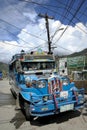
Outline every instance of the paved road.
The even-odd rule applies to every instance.
[[[81,113],[81,111],[70,112],[62,113],[58,115],[52,116],[41,118],[36,118],[32,121],[31,122],[27,121],[26,120],[24,115],[21,111],[21,110],[16,111],[15,108],[15,100],[11,94],[10,90],[10,86],[8,82],[9,81],[5,79],[1,81],[0,82],[0,130],[16,130],[14,129],[23,130],[54,130],[83,130],[87,130],[87,103],[86,103],[84,108]]]

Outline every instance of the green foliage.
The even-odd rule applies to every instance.
[[[7,77],[8,73],[8,64],[0,62],[0,72],[2,72],[3,78]]]
[[[4,72],[2,71],[8,72],[8,64],[0,62],[0,71],[1,71]]]

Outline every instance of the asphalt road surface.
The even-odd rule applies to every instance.
[[[68,112],[62,113],[57,115],[51,116],[40,118],[36,118],[32,121],[26,121],[24,114],[20,111],[22,110],[15,110],[16,105],[15,104],[15,100],[12,95],[10,91],[10,87],[9,83],[7,79],[3,79],[5,80],[0,80],[0,130],[16,130],[14,129],[23,130],[87,130],[87,103],[86,101],[85,106],[83,110],[82,111]],[[87,97],[87,95],[84,96]]]

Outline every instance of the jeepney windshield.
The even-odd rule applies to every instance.
[[[21,62],[22,70],[26,71],[33,70],[42,70],[51,69],[55,69],[55,62],[54,61],[52,62]]]

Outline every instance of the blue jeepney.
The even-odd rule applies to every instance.
[[[55,61],[52,55],[51,55],[41,52],[38,53],[26,54],[19,54],[14,56],[11,61],[9,65],[10,82],[11,86],[11,92],[15,94],[17,96],[21,109],[24,110],[25,114],[27,120],[29,120],[36,116],[39,117],[40,117],[57,114],[63,112],[73,110],[77,110],[84,107],[84,88],[79,89],[75,86],[74,82],[70,82],[69,78],[66,76],[61,76],[56,73],[55,72]]]

